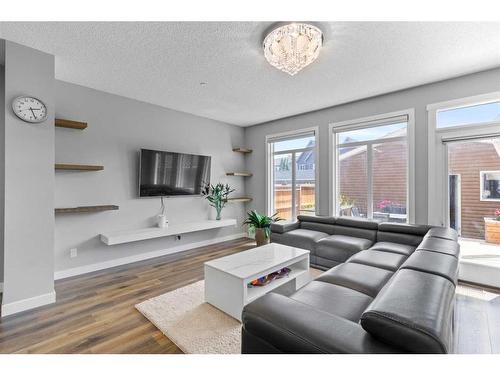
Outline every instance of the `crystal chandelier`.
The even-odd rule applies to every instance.
[[[312,25],[303,23],[292,23],[277,28],[270,32],[265,38],[263,42],[264,54],[268,62],[273,66],[293,76],[306,66],[315,61],[318,56],[322,46],[323,40],[323,35],[320,29]]]

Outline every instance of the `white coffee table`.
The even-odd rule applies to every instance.
[[[303,249],[272,243],[263,246],[210,261],[204,264],[205,282],[205,301],[240,321],[243,307],[247,304],[267,293],[273,291],[285,294],[290,294],[308,283],[311,279],[309,271],[309,251]],[[249,288],[248,283],[253,280],[279,270],[287,266],[291,271],[288,277],[274,280],[265,286]]]

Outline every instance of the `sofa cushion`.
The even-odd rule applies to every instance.
[[[457,258],[459,257],[460,250],[460,246],[457,242],[439,238],[431,237],[426,237],[417,248],[417,250],[424,250],[431,251],[439,253],[451,255]]]
[[[427,237],[432,237],[450,240],[453,241],[458,241],[458,235],[457,231],[451,228],[436,227],[432,227],[428,232],[426,236]]]
[[[242,314],[242,354],[262,354],[273,353],[302,354],[322,353],[341,354],[353,353],[360,354],[378,353],[393,354],[400,351],[396,348],[390,347],[377,340],[362,328],[358,323],[316,309],[312,306],[299,302],[282,295],[271,292],[246,305]]]
[[[363,328],[381,341],[400,348],[408,352],[425,353],[446,353],[450,351],[452,344],[452,316],[455,285],[447,279],[433,274],[407,269],[401,269],[389,281],[363,314],[360,321]]]
[[[353,255],[352,257],[348,259],[348,263],[357,263],[392,271],[392,272],[396,271],[407,258],[407,256],[401,254],[384,251],[370,250],[365,250]]]
[[[335,223],[336,225],[366,229],[373,230],[377,230],[379,225],[377,221],[370,220],[370,219],[351,217],[346,217],[342,216],[337,218]]]
[[[339,217],[336,221],[333,234],[337,235],[341,235],[355,237],[364,238],[374,242],[377,240],[377,233],[378,223],[367,219],[346,217]]]
[[[403,244],[412,246],[416,247],[422,241],[423,237],[428,231],[431,227],[427,225],[417,225],[397,223],[380,223],[378,227],[377,241],[384,242],[391,242]]]
[[[322,270],[328,270],[344,262],[341,262],[317,256],[314,256],[315,263],[314,264],[311,259],[311,263],[312,265],[313,263],[315,267]]]
[[[423,238],[423,236],[421,236],[410,234],[401,233],[393,232],[389,232],[377,231],[377,241],[382,242],[389,242],[401,244],[415,247],[419,245]]]
[[[399,243],[389,242],[377,242],[369,249],[372,250],[383,251],[388,252],[405,255],[405,256],[409,256],[411,254],[415,251],[415,246],[412,246]]]
[[[330,235],[334,234],[334,225],[316,222],[302,221],[300,223],[300,228],[310,230],[322,232],[326,233]]]
[[[271,223],[270,228],[271,232],[279,233],[283,233],[300,228],[300,223],[297,221],[291,221],[293,222],[287,221],[283,221],[285,222],[279,222]]]
[[[427,225],[408,224],[402,223],[394,223],[387,222],[378,224],[378,230],[382,232],[389,232],[405,234],[418,236],[422,237],[427,234],[427,233],[431,227]]]
[[[333,225],[337,219],[335,217],[325,216],[320,216],[298,215],[297,218],[301,229],[304,229],[318,231],[330,234],[334,234]]]
[[[315,251],[315,255],[325,258],[341,262],[346,261],[351,256],[359,251],[367,249],[372,245],[372,241],[366,239],[342,235],[335,235],[321,238],[316,244]]]
[[[328,283],[317,281],[313,281],[308,284],[291,295],[290,298],[313,307],[318,310],[342,317],[351,321],[355,322],[359,321],[360,316],[373,299],[367,295],[348,288]]]
[[[344,263],[324,273],[315,280],[318,281],[322,281],[349,288],[368,295],[375,298],[382,287],[383,287],[393,274],[392,272],[378,268],[356,263]]]
[[[456,257],[446,254],[445,254],[423,250],[421,251],[417,251],[410,256],[401,267],[403,269],[413,269],[419,271],[435,274],[446,278],[455,284],[457,284],[458,268],[458,260]]]
[[[298,215],[297,220],[301,222],[313,222],[327,224],[331,225],[335,224],[336,221],[336,217],[328,216]]]
[[[316,242],[323,238],[328,236],[328,234],[323,232],[314,231],[305,229],[297,229],[282,234],[272,233],[271,236],[271,241],[283,244],[290,246],[297,247],[310,250],[313,250]]]

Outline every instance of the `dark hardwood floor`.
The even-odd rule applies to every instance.
[[[135,304],[197,281],[203,279],[203,263],[209,260],[255,247],[255,243],[246,239],[240,239],[118,267],[58,281],[54,284],[58,299],[55,304],[0,319],[0,353],[182,353],[179,349],[142,315],[134,308]]]
[[[241,239],[170,255],[62,280],[56,282],[57,303],[8,317],[0,319],[0,353],[182,353],[179,349],[139,312],[134,308],[135,304],[203,279],[203,263],[209,260],[253,248],[255,243],[246,239]],[[457,288],[455,353],[500,353],[500,295],[494,290],[461,285]]]

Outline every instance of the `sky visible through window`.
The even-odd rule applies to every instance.
[[[315,137],[313,136],[309,136],[301,138],[288,140],[275,142],[274,145],[274,151],[277,152],[288,150],[299,149],[307,147],[311,147],[314,146],[315,142]]]
[[[405,136],[407,123],[401,123],[379,126],[377,126],[338,133],[339,139],[339,144],[346,144],[354,142],[358,142],[374,140],[394,136]]]
[[[489,103],[466,107],[451,109],[437,112],[437,128],[445,128],[470,124],[484,123],[487,122],[500,121],[500,102],[492,102],[494,103]]]

